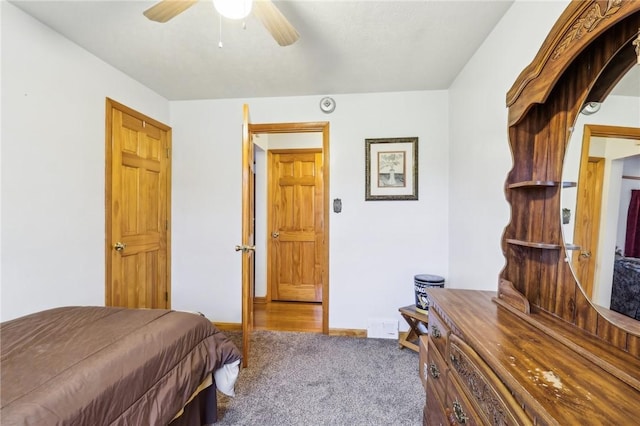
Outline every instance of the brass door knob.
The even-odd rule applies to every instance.
[[[118,242],[117,241],[114,245],[114,249],[117,251],[123,251],[126,247],[126,243]]]

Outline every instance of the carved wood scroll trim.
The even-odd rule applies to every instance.
[[[509,108],[508,125],[512,126],[518,123],[535,103],[544,103],[551,92],[557,81],[579,53],[594,39],[603,31],[603,27],[614,25],[617,20],[632,13],[640,7],[640,0],[573,0],[551,30],[533,61],[522,71],[507,94],[506,103]]]
[[[622,0],[609,0],[603,11],[599,3],[594,4],[571,26],[554,51],[551,59],[554,60],[561,56],[564,51],[568,49],[573,42],[582,38],[584,34],[588,33],[594,30],[603,20],[608,18],[619,10]]]
[[[459,346],[452,342],[450,346],[450,357],[451,365],[464,385],[480,408],[482,413],[487,416],[491,425],[505,425],[513,423],[504,404],[496,394],[493,388],[496,384],[489,383],[485,375],[481,373]]]

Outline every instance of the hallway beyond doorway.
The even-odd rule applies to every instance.
[[[265,302],[265,303],[254,303],[254,330],[292,331],[305,332],[322,333],[322,303],[294,302]]]

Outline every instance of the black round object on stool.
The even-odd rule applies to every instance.
[[[414,276],[414,285],[416,305],[416,310],[426,313],[429,308],[429,300],[426,291],[427,288],[443,288],[446,280],[441,276],[429,274],[419,274]]]

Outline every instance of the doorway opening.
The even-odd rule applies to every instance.
[[[261,329],[328,333],[329,289],[329,122],[306,122],[297,123],[249,124],[249,134],[254,146],[255,192],[255,239],[256,245],[254,302],[253,307],[254,329]]]

